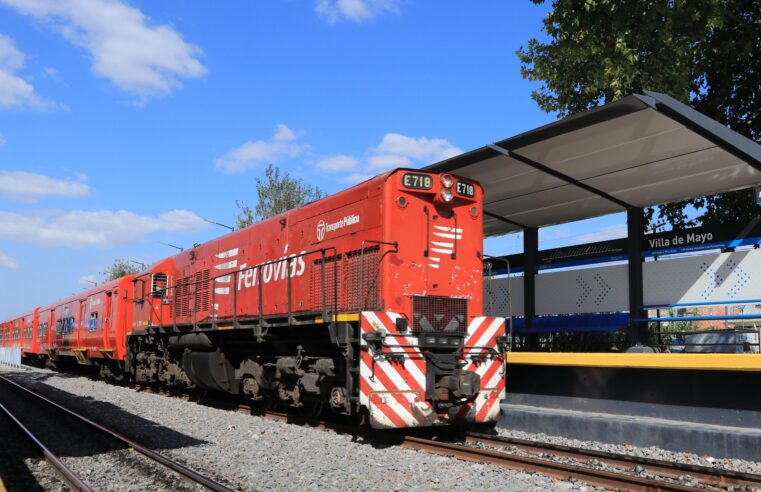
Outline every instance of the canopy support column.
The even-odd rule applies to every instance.
[[[534,227],[528,227],[523,230],[524,254],[524,273],[523,277],[524,287],[524,329],[526,333],[526,339],[529,346],[534,346],[538,344],[538,339],[536,335],[530,333],[535,315],[536,311],[536,295],[535,282],[536,266],[538,255],[538,228]]]
[[[644,228],[644,219],[643,208],[639,207],[627,208],[628,274],[629,306],[629,329],[630,341],[632,345],[639,343],[647,344],[647,322],[643,321],[648,314],[641,308],[644,304],[643,297],[643,262],[641,252],[642,239]]]

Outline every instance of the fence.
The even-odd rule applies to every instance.
[[[0,364],[7,365],[15,367],[21,367],[21,348],[12,348],[4,347],[0,349]]]

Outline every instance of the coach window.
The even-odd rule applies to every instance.
[[[155,298],[161,298],[166,296],[167,280],[167,275],[163,273],[157,273],[152,275],[151,295]]]

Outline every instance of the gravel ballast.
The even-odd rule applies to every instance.
[[[539,474],[516,472],[492,465],[473,463],[412,450],[366,442],[358,438],[209,407],[175,398],[141,392],[73,375],[56,373],[42,369],[11,370],[0,366],[0,371],[23,383],[137,441],[193,468],[233,488],[244,490],[453,490],[593,490],[582,484],[558,481]]]
[[[531,433],[501,428],[497,428],[498,434],[505,437],[556,444],[593,450],[624,454],[633,456],[657,459],[674,462],[684,463],[756,474],[761,474],[761,462],[736,459],[721,459],[708,456],[699,456],[695,454],[686,452],[682,453],[666,450],[655,447],[639,447],[627,444],[612,444],[593,441],[585,441],[537,433]]]

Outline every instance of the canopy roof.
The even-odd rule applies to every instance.
[[[642,207],[749,187],[761,183],[761,146],[666,95],[647,91],[645,95],[636,94],[434,164],[425,169],[436,172],[449,172],[477,180],[485,187],[484,230],[486,235],[498,235],[531,227],[545,226],[593,217],[636,207]]]

